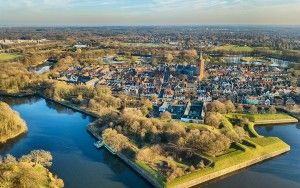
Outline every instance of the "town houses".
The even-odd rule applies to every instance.
[[[148,61],[141,61],[132,64],[121,62],[115,62],[110,63],[108,59],[105,59],[105,63],[97,65],[89,65],[73,66],[61,71],[59,76],[56,79],[76,84],[83,84],[91,86],[102,85],[106,85],[110,87],[114,94],[118,94],[122,93],[130,96],[146,98],[152,101],[154,105],[158,106],[156,114],[158,115],[165,111],[169,111],[174,119],[180,119],[184,121],[202,121],[204,104],[213,100],[219,100],[221,101],[230,100],[236,103],[240,103],[258,105],[280,105],[293,104],[292,99],[288,96],[296,90],[296,85],[291,82],[291,74],[285,68],[266,65],[244,65],[212,63],[205,63],[205,59],[200,59],[196,65],[192,64],[187,65],[161,63],[157,65],[153,65]]]

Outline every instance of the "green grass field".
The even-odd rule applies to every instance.
[[[164,176],[162,175],[157,171],[146,164],[142,162],[138,162],[137,165],[142,168],[145,172],[147,172],[148,175],[157,182],[164,187],[166,182],[166,180]]]
[[[279,141],[279,139],[275,137],[266,137],[268,138],[264,137],[259,137],[255,138],[250,138],[248,139],[258,145],[263,147],[277,142]]]
[[[5,62],[15,60],[22,57],[22,55],[14,53],[0,53],[0,62]]]
[[[257,114],[251,115],[253,114],[249,114],[231,113],[233,114],[228,114],[225,116],[229,118],[240,117],[245,117],[256,124],[271,124],[290,123],[297,122],[297,119],[287,114],[280,113],[274,114]]]
[[[234,52],[253,52],[254,50],[254,48],[246,46],[229,45],[224,45],[222,46],[217,46],[213,48],[213,51],[219,51]]]
[[[247,130],[249,133],[251,137],[261,137],[256,131],[254,127],[255,125],[252,121],[251,124],[250,122],[246,128],[249,130]]]
[[[246,62],[256,62],[267,63],[270,61],[265,58],[261,57],[243,57],[242,56],[241,61]]]

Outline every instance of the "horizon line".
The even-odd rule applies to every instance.
[[[11,27],[9,28],[18,27],[28,28],[33,27],[31,28],[38,27],[148,27],[158,27],[156,26],[163,27],[175,27],[182,26],[180,27],[187,26],[191,27],[210,26],[249,26],[270,27],[300,27],[300,24],[266,24],[236,23],[237,24],[229,23],[223,23],[217,24],[219,23],[213,23],[193,24],[44,24],[23,24],[1,24],[0,22],[0,28],[4,28]]]

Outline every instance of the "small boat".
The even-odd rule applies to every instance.
[[[94,143],[94,146],[99,149],[100,148],[104,145],[103,141],[98,141]]]

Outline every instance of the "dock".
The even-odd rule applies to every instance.
[[[101,148],[104,144],[105,143],[101,140],[100,140],[96,142],[95,141],[94,145],[97,149]]]
[[[104,142],[102,139],[100,139],[94,143],[94,146],[98,149],[99,149],[104,146],[111,154],[115,155],[116,153],[116,151],[112,148],[106,144]]]

